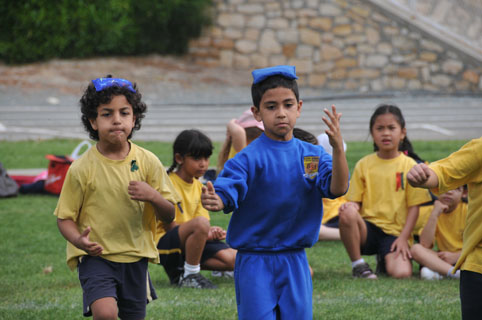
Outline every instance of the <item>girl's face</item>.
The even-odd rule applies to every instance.
[[[400,143],[405,137],[406,133],[406,129],[401,127],[396,116],[390,113],[386,113],[378,116],[375,121],[371,129],[371,134],[373,138],[374,142],[377,146],[379,150],[377,152],[378,156],[385,159],[389,159],[397,157],[399,154],[398,148]]]
[[[135,118],[132,107],[129,103],[124,95],[117,95],[119,96],[114,96],[110,103],[100,105],[97,109],[97,118],[89,120],[93,129],[98,131],[99,138],[99,142],[114,145],[120,145],[127,142],[127,138],[131,133],[135,124]]]
[[[182,157],[180,154],[176,154],[176,160],[179,165],[179,170],[178,168],[177,174],[185,181],[189,183],[193,182],[193,178],[199,178],[203,176],[206,172],[209,166],[209,158],[205,157],[194,157],[187,155]]]

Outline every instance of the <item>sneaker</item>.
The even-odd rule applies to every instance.
[[[185,287],[203,289],[214,289],[218,287],[212,283],[206,278],[199,273],[195,273],[197,274],[191,274],[185,277],[181,275],[178,286],[181,287]]]
[[[211,275],[214,277],[220,277],[224,278],[233,279],[234,277],[234,272],[232,271],[212,271]]]
[[[361,263],[357,265],[352,269],[352,271],[353,277],[356,278],[375,279],[377,279],[377,277],[370,268],[368,264],[369,263]]]
[[[443,276],[436,272],[426,267],[422,267],[422,268],[420,271],[420,275],[421,279],[428,280],[438,280],[443,279]]]

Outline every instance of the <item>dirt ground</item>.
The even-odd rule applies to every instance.
[[[77,95],[80,88],[85,88],[86,84],[92,79],[105,76],[110,73],[115,77],[122,77],[136,82],[143,91],[154,91],[161,87],[170,87],[175,86],[187,90],[205,86],[219,86],[223,87],[250,86],[251,78],[249,71],[239,71],[230,69],[200,66],[182,57],[168,57],[156,55],[141,57],[115,57],[69,60],[57,60],[14,66],[0,64],[0,85],[6,88],[11,87],[21,90],[31,91],[42,90],[58,90],[59,94],[72,95]]]

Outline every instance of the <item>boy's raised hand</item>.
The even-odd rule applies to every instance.
[[[336,108],[333,104],[331,107],[331,112],[325,108],[324,111],[328,117],[322,117],[322,119],[329,128],[325,131],[329,138],[329,142],[333,149],[341,148],[343,151],[343,141],[340,129],[340,119],[342,115],[341,113],[337,113]]]
[[[95,242],[91,242],[89,239],[89,234],[91,231],[91,227],[87,227],[82,233],[75,243],[75,246],[83,250],[92,256],[97,256],[101,254],[103,250],[102,246]]]
[[[213,185],[211,181],[208,181],[206,185],[202,187],[201,201],[204,208],[210,211],[220,211],[220,210],[224,209],[224,204],[221,199],[215,192],[214,186]]]

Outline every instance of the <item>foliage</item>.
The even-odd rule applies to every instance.
[[[0,59],[8,63],[24,63],[55,58],[78,58],[103,55],[131,55],[153,53],[168,53],[181,54],[186,52],[189,39],[199,36],[203,26],[209,23],[207,10],[211,0],[163,0],[159,1],[139,0],[107,0],[103,1],[85,0],[62,0],[58,1],[38,0],[19,0],[17,1],[4,1],[0,8]]]

